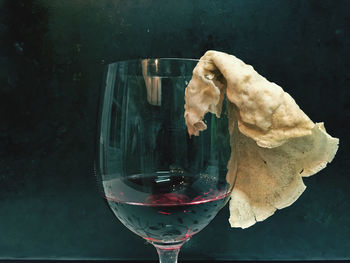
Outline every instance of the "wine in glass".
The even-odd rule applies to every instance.
[[[193,59],[164,59],[143,59],[118,62],[107,65],[104,79],[99,122],[97,156],[97,178],[103,194],[116,217],[130,230],[153,244],[157,249],[161,262],[177,262],[177,255],[182,245],[194,235],[208,225],[218,212],[228,201],[233,185],[228,183],[226,179],[228,158],[230,158],[230,148],[227,117],[224,109],[220,118],[209,114],[205,116],[207,129],[198,136],[188,136],[184,115],[184,91],[192,76],[192,72],[197,63],[204,63]]]

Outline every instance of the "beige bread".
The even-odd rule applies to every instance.
[[[313,123],[299,107],[291,96],[275,83],[270,82],[265,78],[257,73],[252,66],[246,64],[234,56],[225,53],[214,51],[207,51],[193,71],[193,76],[185,91],[185,117],[189,135],[199,135],[199,132],[205,130],[206,126],[202,120],[207,111],[220,116],[222,103],[225,95],[228,101],[229,129],[231,140],[231,156],[228,166],[227,182],[231,182],[236,175],[236,180],[230,202],[230,226],[245,228],[272,215],[276,210],[289,206],[301,195],[305,188],[301,176],[309,176],[324,168],[333,158],[338,148],[339,140],[327,134],[322,123]]]

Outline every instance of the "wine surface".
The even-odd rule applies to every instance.
[[[137,234],[150,241],[171,243],[187,239],[207,226],[221,208],[225,205],[229,198],[228,187],[227,183],[213,180],[209,178],[201,177],[194,177],[176,173],[163,172],[146,175],[135,175],[111,180],[103,182],[105,191],[105,195],[110,207],[119,220],[132,231]]]

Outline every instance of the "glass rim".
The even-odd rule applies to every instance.
[[[148,58],[140,58],[130,59],[120,60],[106,64],[108,65],[120,64],[124,64],[135,63],[147,60],[152,61],[158,60],[159,61],[176,61],[195,62],[204,62],[213,63],[212,61],[200,59],[190,58],[171,57],[152,57]]]

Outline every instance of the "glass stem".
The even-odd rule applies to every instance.
[[[183,244],[184,243],[179,243],[181,244],[171,245],[172,246],[166,245],[162,245],[154,244],[155,248],[156,247],[158,255],[159,255],[159,262],[162,263],[177,263],[178,255]]]

